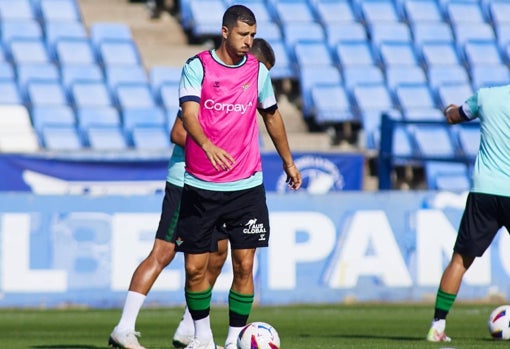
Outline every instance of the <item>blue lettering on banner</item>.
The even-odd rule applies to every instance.
[[[257,250],[255,271],[257,301],[261,304],[276,304],[340,302],[348,300],[369,301],[420,301],[434,297],[442,271],[450,257],[466,195],[443,192],[396,192],[349,192],[314,195],[299,192],[294,195],[268,194],[271,229],[270,247]],[[162,195],[107,195],[43,196],[26,193],[9,193],[0,195],[0,307],[41,306],[56,307],[63,304],[81,304],[94,307],[122,306],[133,270],[151,249],[159,218]],[[482,258],[477,259],[466,275],[458,299],[474,300],[496,295],[507,298],[510,287],[510,257],[507,252],[510,247],[508,234],[500,232],[491,247]],[[184,285],[183,259],[180,254],[156,282],[149,296],[151,302],[166,305],[178,305],[184,303],[183,289]],[[214,302],[226,303],[232,278],[232,268],[228,260],[213,292]]]

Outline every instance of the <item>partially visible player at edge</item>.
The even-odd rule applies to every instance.
[[[267,130],[282,161],[290,189],[297,190],[302,184],[301,174],[295,165],[290,150],[282,117],[279,112],[268,70],[248,53],[253,43],[257,28],[255,16],[250,9],[242,5],[232,5],[223,15],[220,48],[201,52],[187,61],[183,69],[179,93],[183,124],[188,133],[185,148],[186,168],[177,233],[176,250],[185,253],[185,265],[186,271],[185,294],[187,305],[195,324],[195,337],[186,349],[216,349],[210,324],[210,307],[212,286],[206,275],[211,253],[211,227],[224,225],[229,238],[234,276],[228,299],[229,307],[229,327],[224,349],[236,349],[237,335],[247,323],[254,300],[253,266],[256,247],[267,247],[270,236],[269,217],[263,183],[257,119],[257,108],[262,116]]]
[[[468,98],[462,106],[451,104],[445,110],[445,115],[448,123],[455,124],[479,118],[480,122],[480,144],[473,170],[472,179],[473,183],[467,198],[465,209],[461,220],[451,259],[442,276],[437,293],[433,320],[426,338],[432,342],[448,342],[452,340],[445,333],[447,315],[453,305],[461,284],[465,272],[469,269],[476,257],[482,256],[492,242],[499,229],[505,227],[510,232],[510,85],[479,89],[474,95]]]
[[[121,318],[109,338],[109,345],[120,348],[133,349],[145,349],[139,342],[137,338],[140,334],[135,331],[135,325],[138,314],[149,291],[157,278],[165,267],[169,265],[175,256],[175,221],[178,211],[184,178],[184,146],[186,135],[179,112],[171,131],[171,140],[175,145],[168,166],[168,171],[165,188],[165,194],[162,205],[160,220],[153,247],[149,255],[142,261],[133,274],[126,299]],[[218,251],[211,254],[207,271],[209,281],[213,286],[227,257],[228,240],[226,235],[221,235],[218,231]],[[173,345],[177,348],[184,348],[194,337],[194,325],[190,313],[186,307],[181,321],[173,337]],[[275,65],[275,56],[270,44],[263,39],[255,38],[250,51],[269,70]]]

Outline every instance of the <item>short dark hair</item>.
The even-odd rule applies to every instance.
[[[273,50],[270,44],[265,40],[261,38],[254,38],[252,46],[250,50],[250,53],[257,57],[259,61],[272,67],[275,65],[275,55]]]
[[[241,21],[251,26],[256,24],[256,19],[254,13],[247,7],[243,5],[231,5],[225,12],[223,16],[222,25],[230,29],[237,25],[237,21]]]

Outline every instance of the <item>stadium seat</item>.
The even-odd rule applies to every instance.
[[[471,25],[475,24],[480,24],[486,22],[482,9],[479,3],[474,1],[451,0],[445,3],[445,8],[446,14],[450,23],[454,25],[464,22],[470,23]]]
[[[368,41],[343,41],[339,42],[335,48],[335,52],[338,62],[342,68],[353,65],[375,65],[375,60],[372,52],[371,47]]]
[[[313,87],[317,85],[332,84],[341,85],[342,81],[341,74],[337,67],[330,65],[323,65],[319,66],[308,66],[302,67],[299,71],[300,93],[301,97],[303,117],[306,119],[312,116],[313,112],[313,107],[311,93]]]
[[[359,85],[355,86],[352,92],[354,101],[360,113],[367,111],[377,111],[381,113],[385,111],[390,110],[395,108],[391,94],[384,83],[374,84]]]
[[[84,24],[78,21],[52,21],[44,23],[45,40],[47,45],[50,50],[53,50],[55,44],[58,40],[63,39],[82,39],[80,40],[88,39],[88,34]]]
[[[366,24],[370,24],[381,21],[384,22],[398,22],[400,19],[394,4],[394,1],[390,0],[363,0],[358,5],[361,12],[361,15]]]
[[[41,132],[41,136],[43,145],[45,149],[49,150],[60,151],[74,151],[83,149],[83,143],[81,138],[75,126],[56,126],[50,125],[43,128]]]
[[[39,0],[39,7],[41,18],[43,22],[60,21],[74,21],[78,22],[81,21],[81,18],[78,6],[75,0]]]
[[[457,192],[467,191],[470,187],[470,181],[467,167],[464,163],[452,162],[426,161],[424,165],[426,176],[427,188],[430,190],[441,190]]]
[[[55,58],[56,60],[61,66],[73,64],[88,64],[88,65],[96,63],[96,59],[94,50],[88,39],[73,39],[61,38],[56,41],[54,46]]]
[[[90,25],[89,33],[90,31],[90,38],[95,47],[98,47],[101,42],[106,41],[122,41],[133,42],[133,39],[130,27],[126,24],[122,23],[104,22],[95,22]]]
[[[86,130],[91,127],[108,127],[112,126],[121,127],[121,121],[119,113],[117,109],[112,106],[101,106],[99,107],[82,107],[77,109],[76,114],[78,126],[79,130],[84,134],[86,134]]]
[[[344,41],[364,41],[368,40],[367,33],[365,28],[363,24],[358,22],[342,22],[340,23],[334,22],[332,23],[327,23],[324,27],[325,32],[327,40],[330,50],[334,50],[338,43]]]
[[[0,0],[0,18],[2,21],[8,19],[35,19],[34,11],[31,5],[30,0]]]
[[[134,147],[139,150],[162,150],[169,149],[171,146],[170,138],[165,127],[151,126],[136,126],[132,131],[132,139]]]
[[[422,68],[418,65],[391,65],[385,69],[386,75],[386,81],[387,85],[391,91],[395,91],[398,86],[402,84],[427,84],[427,78]]]
[[[103,73],[100,67],[96,64],[73,64],[71,65],[65,65],[60,67],[61,73],[61,81],[63,86],[69,95],[71,86],[76,82],[104,82],[104,78]]]
[[[403,65],[409,65],[414,66],[418,64],[418,58],[416,54],[412,43],[396,42],[391,42],[387,41],[380,44],[378,54],[378,60],[380,64],[387,68],[394,65],[402,66]]]
[[[506,48],[510,43],[510,23],[505,23],[498,25],[495,29],[496,37],[500,51],[504,56]],[[507,58],[506,56],[507,61],[509,60],[510,56],[509,57],[507,53]]]
[[[51,81],[60,82],[60,75],[59,71],[57,67],[54,63],[26,63],[17,65],[17,79],[18,85],[21,91],[25,91],[27,83],[31,81],[38,80]]]
[[[423,83],[419,84],[404,84],[398,85],[395,89],[395,93],[396,101],[401,109],[405,113],[406,110],[418,108],[432,108],[436,107],[435,101],[433,96],[429,88],[427,83]]]
[[[472,40],[465,43],[464,48],[464,53],[465,61],[468,66],[472,67],[476,65],[482,65],[501,64],[503,63],[498,46],[497,41],[472,41]]]
[[[283,41],[283,35],[280,26],[275,22],[262,22],[257,19],[257,37],[262,38],[269,42],[276,41]]]
[[[462,124],[456,128],[457,134],[457,138],[461,149],[464,155],[468,157],[473,159],[477,156],[479,148],[480,142],[480,128],[472,125]]]
[[[431,121],[446,122],[446,120],[441,109],[435,107],[431,108],[423,108],[411,108],[406,110],[403,114],[403,119],[411,121]]]
[[[416,52],[422,51],[423,44],[430,42],[440,43],[453,44],[455,40],[452,30],[448,24],[444,22],[414,22],[410,26],[412,32],[413,40]]]
[[[458,55],[455,47],[453,43],[439,42],[427,42],[422,45],[421,50],[421,59],[426,68],[429,69],[433,66],[438,65],[460,65],[461,61]]]
[[[9,105],[22,104],[23,100],[17,85],[15,81],[9,80],[2,80],[0,83],[0,105]]]
[[[443,17],[440,8],[438,5],[437,0],[403,0],[403,7],[404,15],[408,23],[413,24],[419,22],[428,22],[426,23],[435,22],[443,22]]]
[[[452,30],[455,38],[456,47],[459,53],[461,53],[463,49],[465,44],[469,41],[475,40],[479,40],[496,41],[495,33],[492,27],[489,23],[478,23],[474,26],[473,23],[462,22],[452,26]]]
[[[15,71],[11,63],[6,61],[2,61],[0,58],[0,81],[6,80],[13,81],[15,78]]]
[[[417,146],[419,152],[423,157],[430,158],[448,158],[452,158],[457,155],[455,146],[448,125],[436,124],[438,125],[413,125],[412,134]]]
[[[27,39],[42,40],[43,36],[43,31],[40,24],[34,19],[4,19],[0,21],[0,29],[2,41],[3,45],[8,45],[12,39]],[[0,16],[1,19],[1,13]]]
[[[255,15],[257,22],[257,37],[263,38],[267,40],[266,36],[259,35],[259,30],[261,26],[261,23],[265,23],[272,22],[275,20],[274,16],[269,6],[266,1],[256,0],[225,0],[225,3],[229,6],[236,4],[241,4],[247,6]]]
[[[274,10],[276,15],[276,19],[281,25],[285,26],[290,23],[294,22],[311,23],[317,22],[312,9],[309,4],[306,0],[297,0],[295,1],[278,1],[274,2]]]
[[[464,66],[460,65],[454,65],[447,64],[443,65],[434,65],[428,68],[427,72],[427,76],[429,85],[433,91],[437,91],[438,87],[444,84],[450,84],[469,83],[469,76]]]
[[[5,153],[16,153],[33,152],[39,150],[39,145],[38,138],[32,127],[29,113],[26,107],[22,105],[0,105],[0,152]],[[3,93],[0,84],[0,99],[3,99]]]
[[[60,82],[52,80],[48,81],[38,80],[33,81],[29,81],[26,86],[27,102],[33,107],[39,106],[54,105],[66,105],[68,102],[64,91],[60,83]]]
[[[402,157],[399,159],[395,159],[393,163],[400,165],[404,165],[408,164],[413,161],[407,158],[415,155],[414,145],[411,139],[409,128],[407,125],[397,125],[394,130],[393,139],[393,144],[392,155],[398,157]]]
[[[141,59],[137,48],[134,42],[115,40],[111,40],[107,41],[103,41],[98,44],[97,50],[100,62],[105,66],[114,65],[141,65]]]
[[[291,61],[291,59],[283,41],[269,41],[272,47],[276,58],[275,66],[271,69],[270,73],[271,77],[275,80],[290,79],[295,80],[297,73],[295,68]]]
[[[115,99],[116,103],[122,112],[123,111],[133,108],[142,108],[155,107],[156,103],[152,93],[148,84],[146,83],[134,83],[132,84],[119,84],[116,88],[114,92]]]
[[[294,54],[296,62],[298,65],[298,67],[302,67],[306,65],[333,65],[334,61],[328,46],[325,41],[300,41],[295,44],[294,49]]]
[[[317,16],[318,21],[324,26],[335,23],[355,22],[359,20],[358,19],[355,14],[351,6],[350,1],[346,0],[333,1],[327,0],[318,0],[313,2]]]
[[[437,89],[437,95],[440,108],[444,109],[450,104],[455,104],[460,105],[468,98],[473,95],[473,91],[472,87],[470,83],[458,83],[456,84],[446,84],[440,85]]]
[[[369,150],[378,150],[380,146],[380,139],[381,115],[384,113],[388,114],[393,119],[399,120],[402,119],[402,115],[399,110],[392,108],[394,109],[387,109],[382,112],[379,110],[370,110],[364,111],[359,114],[361,119],[362,127],[360,143],[362,148]],[[409,140],[408,138],[406,143],[410,148]]]
[[[350,93],[355,86],[361,84],[384,83],[385,79],[384,75],[382,71],[378,66],[374,65],[354,65],[350,66],[345,66],[342,71],[343,82],[346,89]]]
[[[325,41],[326,39],[325,33],[322,27],[319,23],[293,22],[288,22],[290,23],[285,23],[282,27],[283,36],[285,45],[289,53],[292,53],[294,50],[294,46],[300,41]]]
[[[89,147],[93,150],[112,151],[127,150],[129,146],[125,136],[121,128],[117,126],[89,126],[85,132]]]
[[[132,66],[124,65],[113,65],[111,66],[107,66],[104,68],[106,81],[109,87],[112,92],[121,84],[148,84],[148,78],[144,68],[139,65]]]
[[[162,84],[167,82],[172,83],[179,83],[181,78],[182,67],[172,66],[154,66],[149,69],[148,75],[148,79],[152,90],[154,95],[158,97]]]
[[[371,24],[368,28],[368,33],[374,48],[375,49],[379,49],[380,45],[385,42],[401,42],[407,44],[412,43],[412,39],[411,32],[407,24],[402,22],[376,22]]]
[[[357,120],[352,112],[347,94],[343,86],[336,84],[332,85],[316,85],[312,87],[311,92],[311,102],[312,100],[314,118],[317,124],[322,126],[333,125],[349,121],[353,121]]]
[[[194,0],[190,2],[190,16],[189,21],[183,23],[184,28],[188,30],[195,39],[203,39],[220,35],[218,31],[221,27],[223,14],[226,10],[226,6],[224,2],[220,0]]]
[[[8,49],[10,57],[14,64],[33,63],[48,63],[51,61],[48,53],[44,44],[41,40],[37,39],[13,39],[9,42]]]
[[[469,73],[471,77],[472,86],[475,91],[482,87],[487,87],[505,85],[509,83],[510,79],[510,72],[508,67],[504,64],[492,64],[490,65],[476,65],[469,69]]]
[[[38,105],[33,107],[31,113],[32,123],[35,130],[40,134],[45,126],[76,126],[76,120],[73,109],[67,105]]]
[[[173,82],[175,83],[166,82],[161,85],[159,97],[158,101],[160,105],[167,109],[174,109],[179,108],[179,83]]]
[[[94,82],[78,81],[73,83],[70,91],[71,101],[74,105],[77,108],[95,106],[93,107],[102,106],[112,106],[112,101],[111,96],[107,87],[104,82]]]
[[[166,128],[166,117],[164,112],[162,108],[157,106],[152,107],[136,108],[131,108],[127,109],[122,112],[123,128],[127,134],[131,134],[134,128],[140,126],[146,126],[155,127]]]

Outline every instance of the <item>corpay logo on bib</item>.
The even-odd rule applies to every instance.
[[[213,99],[209,99],[204,102],[204,107],[209,110],[221,111],[225,111],[226,113],[235,112],[240,112],[241,114],[245,114],[248,108],[251,108],[253,104],[250,102],[246,105],[240,104],[220,103],[216,103]]]

